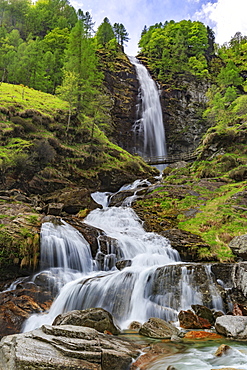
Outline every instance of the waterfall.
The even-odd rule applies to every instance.
[[[135,122],[134,129],[136,141],[136,152],[143,157],[149,157],[166,156],[166,146],[165,133],[161,106],[159,92],[156,84],[150,75],[145,66],[140,63],[135,57],[129,57],[131,63],[135,66],[140,86],[139,91],[139,100],[137,108],[137,121]]]
[[[64,280],[57,297],[48,313],[41,315],[32,315],[25,323],[24,331],[31,330],[45,323],[52,323],[55,317],[60,313],[75,309],[84,309],[94,307],[101,307],[112,313],[121,328],[127,328],[130,322],[135,320],[143,322],[154,316],[169,320],[176,321],[179,309],[188,309],[192,303],[205,304],[214,309],[214,302],[218,301],[216,305],[220,309],[221,298],[216,289],[212,292],[212,299],[208,286],[198,287],[198,275],[203,277],[203,282],[211,272],[205,267],[201,267],[201,271],[195,271],[180,261],[179,253],[171,247],[169,240],[155,233],[145,231],[141,221],[132,209],[124,206],[118,207],[107,207],[108,193],[96,193],[93,197],[105,205],[103,209],[95,209],[83,220],[87,224],[101,229],[110,240],[104,262],[100,264],[97,260],[97,255],[102,254],[99,242],[99,249],[94,262],[88,248],[88,244],[76,229],[64,222],[60,226],[49,223],[43,224],[41,235],[42,243],[41,260],[45,262],[46,269],[49,261],[52,268],[62,268]],[[116,268],[116,261],[127,261],[126,266],[121,271]],[[203,291],[207,291],[207,301],[204,300]]]

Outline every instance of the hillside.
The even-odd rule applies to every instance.
[[[74,113],[68,127],[68,104],[57,97],[22,86],[3,83],[0,86],[0,110],[1,114],[0,135],[1,148],[0,153],[0,214],[1,219],[0,240],[1,251],[0,260],[1,265],[34,266],[38,264],[39,246],[39,233],[40,221],[45,213],[70,215],[79,213],[84,215],[89,211],[97,206],[91,198],[90,193],[97,190],[108,191],[116,191],[123,185],[131,182],[138,178],[146,178],[157,174],[156,170],[146,165],[141,158],[133,156],[108,140],[106,136],[98,127],[90,117],[84,115],[81,119]]]

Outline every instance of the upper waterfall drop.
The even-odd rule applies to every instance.
[[[154,80],[153,80],[145,66],[139,62],[137,58],[133,57],[129,57],[130,62],[135,66],[140,85],[139,92],[139,102],[137,108],[137,120],[135,123],[134,129],[136,138],[136,152],[143,157],[163,157],[167,155],[164,125],[159,93],[157,86]]]

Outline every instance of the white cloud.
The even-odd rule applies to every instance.
[[[218,0],[215,3],[209,2],[203,5],[202,6],[201,10],[195,13],[195,17],[211,27],[212,27],[215,33],[216,41],[217,43],[222,44],[229,41],[234,36],[236,32],[240,32],[244,35],[247,35],[247,22],[246,18],[247,12],[247,0]]]

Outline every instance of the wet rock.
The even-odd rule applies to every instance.
[[[29,284],[29,288],[24,289],[20,287],[14,290],[4,292],[0,293],[0,338],[7,335],[19,333],[25,320],[33,313],[40,313],[48,309],[51,305],[53,297],[49,292],[43,291],[38,287],[33,284]]]
[[[50,203],[48,206],[47,214],[49,215],[53,215],[57,216],[61,215],[64,205],[63,203]]]
[[[231,349],[231,347],[227,345],[223,344],[219,346],[214,355],[218,357],[220,357],[225,354],[229,353],[229,352]]]
[[[182,328],[189,329],[208,329],[212,326],[208,320],[200,317],[196,315],[191,311],[190,310],[186,311],[182,311],[184,310],[180,311],[178,316],[180,325]]]
[[[242,370],[240,369],[234,368],[230,367],[232,368],[227,367],[227,368],[213,369],[210,370]]]
[[[179,253],[183,261],[200,261],[198,254],[199,249],[202,248],[210,249],[209,247],[199,236],[183,230],[172,228],[167,230],[163,230],[160,234],[169,239],[172,247],[176,249]],[[211,260],[215,259],[211,255]],[[209,260],[206,257],[205,260]]]
[[[81,210],[86,208],[92,210],[101,207],[91,198],[91,193],[88,189],[84,188],[79,188],[71,190],[60,192],[56,192],[47,196],[44,196],[43,199],[48,205],[53,203],[58,204],[63,204],[63,209],[62,207],[63,212],[70,214],[77,214]]]
[[[126,198],[131,196],[134,195],[135,191],[136,190],[126,190],[124,191],[120,191],[114,194],[110,197],[110,200],[109,205],[112,206],[121,206],[123,202]]]
[[[185,333],[184,337],[185,339],[198,340],[217,340],[222,338],[222,336],[216,333],[213,333],[205,331],[190,331],[186,333]]]
[[[224,315],[216,319],[215,328],[218,333],[230,338],[238,340],[247,340],[247,317],[243,316]]]
[[[171,338],[173,334],[178,334],[179,330],[173,325],[159,318],[150,318],[148,321],[143,324],[139,331],[139,334],[149,337],[154,338],[161,338],[159,339],[166,338]]]
[[[171,294],[173,298],[172,308],[178,311],[181,304],[182,288],[184,284],[190,284],[191,289],[202,297],[202,305],[209,306],[212,301],[211,290],[210,286],[214,285],[215,289],[215,295],[217,291],[219,299],[224,296],[225,292],[221,286],[217,284],[215,275],[211,273],[208,265],[202,264],[177,264],[175,265],[165,266],[157,268],[153,276],[152,283],[150,286],[149,295],[153,297],[154,302],[157,302],[154,297],[160,296],[160,301],[161,303],[165,294]],[[173,318],[169,318],[169,320],[173,320]]]
[[[87,224],[80,220],[73,217],[63,217],[64,222],[65,221],[78,230],[83,236],[89,244],[91,249],[92,255],[94,257],[95,257],[99,249],[99,244],[100,246],[100,251],[105,255],[109,253],[109,247],[113,252],[116,251],[116,255],[117,255],[119,259],[120,257],[117,252],[117,243],[116,239],[110,237],[105,235],[104,231],[100,229],[93,226]]]
[[[133,330],[139,331],[139,329],[140,329],[142,325],[141,323],[137,321],[132,321],[128,328],[128,329]]]
[[[229,246],[231,248],[232,252],[240,258],[244,260],[247,260],[247,234],[242,235],[238,236],[237,236],[230,241]]]
[[[247,307],[241,304],[235,303],[233,309],[233,315],[236,316],[247,316]]]
[[[217,317],[220,317],[224,315],[225,314],[221,311],[215,311],[214,313],[213,311],[214,321],[216,321]]]
[[[55,319],[52,325],[68,325],[83,326],[92,328],[102,333],[106,331],[112,334],[116,335],[121,332],[119,328],[114,324],[112,315],[104,309],[100,308],[90,308],[85,310],[75,310],[65,313],[58,315]]]
[[[152,344],[149,348],[148,350],[144,349],[145,352],[147,350],[147,352],[143,354],[134,362],[130,368],[130,370],[145,370],[153,363],[159,359],[161,355],[164,356],[170,355],[171,351],[167,348],[163,347],[161,343],[156,343],[158,344]]]
[[[208,307],[202,305],[198,305],[198,304],[196,305],[191,305],[192,308],[197,316],[198,316],[209,321],[212,324],[210,325],[214,325],[215,321],[215,319],[213,313]]]
[[[121,270],[125,268],[126,267],[131,266],[131,260],[121,260],[123,261],[118,261],[116,264],[116,268],[119,270]]]
[[[119,338],[100,333],[91,328],[66,325],[60,326],[55,326],[43,325],[42,328],[30,332],[3,338],[0,344],[0,370],[13,370],[18,369],[22,370],[41,369],[62,369],[72,370],[76,369],[89,370],[110,370],[115,369],[122,370],[126,370],[132,362],[132,360],[138,356],[140,347],[136,344]]]

